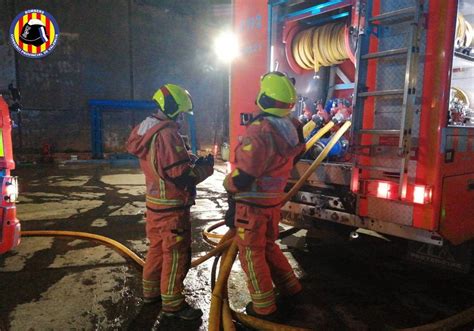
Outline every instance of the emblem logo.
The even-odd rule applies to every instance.
[[[59,33],[59,28],[57,23],[52,15],[45,11],[37,9],[31,9],[23,12],[16,16],[10,27],[10,40],[17,52],[26,57],[33,58],[40,58],[46,56],[54,49],[57,44]]]

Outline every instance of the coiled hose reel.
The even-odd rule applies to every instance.
[[[330,66],[339,64],[350,58],[351,51],[349,48],[347,40],[348,30],[344,23],[331,23],[326,25],[303,30],[297,33],[293,39],[291,47],[292,55],[299,67],[306,70],[313,70],[316,72],[323,66]]]

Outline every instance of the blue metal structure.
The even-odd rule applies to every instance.
[[[103,117],[102,115],[103,111],[143,110],[146,111],[151,111],[156,109],[156,105],[153,101],[117,100],[101,100],[93,99],[88,102],[91,124],[91,145],[92,157],[98,159],[103,158]],[[197,154],[197,142],[195,124],[193,116],[187,116],[190,130],[192,153]]]

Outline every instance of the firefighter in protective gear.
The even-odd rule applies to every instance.
[[[261,78],[260,89],[256,102],[261,111],[247,126],[246,131],[235,151],[234,170],[225,178],[224,187],[232,195],[235,206],[234,224],[236,228],[236,238],[239,250],[239,258],[242,266],[248,277],[248,286],[252,300],[247,307],[247,313],[271,320],[278,315],[273,282],[282,297],[290,297],[300,292],[302,288],[286,258],[275,242],[278,237],[278,226],[280,218],[280,206],[287,181],[295,159],[304,151],[304,140],[300,123],[289,116],[296,100],[296,92],[292,81],[285,75],[279,72],[269,72]]]
[[[201,309],[195,309],[186,304],[183,293],[183,281],[190,266],[191,250],[190,206],[194,204],[195,186],[213,173],[213,157],[199,158],[193,162],[178,131],[179,127],[176,121],[183,113],[192,114],[192,102],[189,93],[178,85],[166,84],[154,94],[153,99],[157,103],[158,112],[147,118],[133,129],[127,143],[127,150],[138,157],[146,180],[146,233],[150,243],[143,272],[143,292],[145,303],[162,302],[162,315],[191,320],[200,318],[202,314]]]

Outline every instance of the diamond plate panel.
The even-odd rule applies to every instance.
[[[412,224],[413,206],[398,203],[388,200],[381,199],[372,197],[368,197],[368,217],[379,221],[388,222],[411,226]]]

